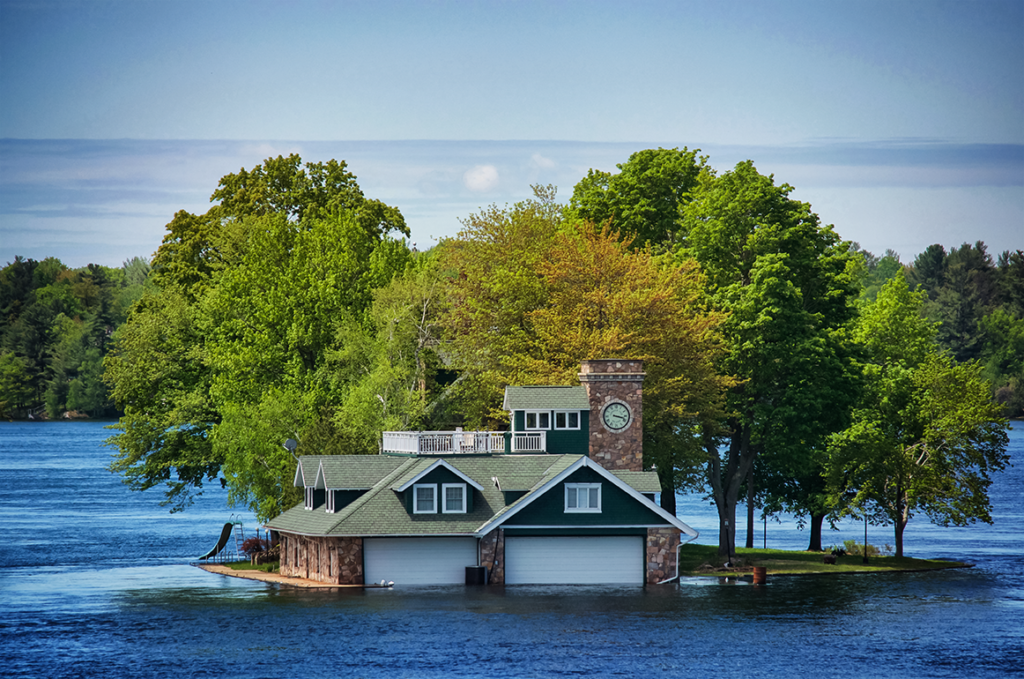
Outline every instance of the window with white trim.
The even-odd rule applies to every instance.
[[[525,416],[526,430],[535,430],[542,429],[546,430],[551,428],[550,423],[551,414],[550,411],[526,411]]]
[[[315,491],[313,487],[305,487],[305,510],[311,510],[314,508],[315,496]]]
[[[578,411],[555,411],[554,416],[554,429],[561,429],[576,430],[580,429],[580,415]]]
[[[601,513],[601,483],[565,483],[565,513]]]
[[[443,513],[466,513],[467,507],[466,484],[442,484],[443,509]]]
[[[413,489],[413,510],[415,514],[433,513],[437,513],[437,488],[435,484],[414,484]]]
[[[331,490],[326,490],[326,513],[335,513],[335,492]]]

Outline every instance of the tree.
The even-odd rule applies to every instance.
[[[205,337],[197,323],[197,310],[180,290],[169,288],[143,298],[133,309],[128,322],[116,332],[113,351],[106,357],[104,377],[115,401],[124,412],[116,427],[121,431],[107,441],[118,449],[109,469],[122,475],[132,490],[142,491],[159,485],[166,485],[164,504],[176,512],[187,508],[201,491],[204,482],[216,479],[223,461],[212,449],[210,438],[212,427],[222,418],[209,397],[212,375],[204,363]]]
[[[674,489],[689,480],[693,451],[691,430],[700,419],[714,420],[721,413],[723,388],[732,382],[718,375],[711,364],[722,351],[719,329],[723,316],[707,311],[699,268],[694,262],[655,257],[648,247],[633,251],[631,238],[586,222],[563,219],[550,191],[539,191],[538,198],[503,210],[495,208],[469,219],[458,241],[449,245],[442,265],[451,272],[450,300],[443,322],[456,365],[480,391],[488,408],[479,416],[505,420],[497,407],[503,387],[509,384],[575,384],[581,360],[618,355],[643,360],[647,374],[644,387],[646,462],[656,464],[664,485],[663,503],[674,510]]]
[[[857,324],[856,337],[866,349],[870,360],[865,367],[868,387],[849,428],[833,436],[830,443],[829,477],[832,496],[848,512],[868,512],[872,506],[895,528],[896,557],[903,556],[903,535],[910,518],[923,511],[937,525],[966,525],[978,519],[991,524],[988,490],[991,473],[1002,470],[1010,459],[1005,452],[1008,440],[998,404],[992,403],[990,386],[981,376],[981,367],[975,363],[957,364],[953,358],[942,354],[934,343],[936,327],[920,315],[926,294],[911,292],[902,277],[888,282]]]
[[[398,210],[365,198],[343,161],[302,165],[298,156],[274,159],[222,179],[212,199],[221,201],[203,215],[177,212],[153,261],[153,289],[145,292],[118,335],[114,354],[107,359],[107,377],[115,398],[125,413],[111,442],[120,450],[111,467],[139,491],[163,483],[173,512],[187,506],[205,483],[224,473],[231,501],[247,504],[265,520],[287,506],[294,461],[276,439],[298,438],[305,448],[323,452],[353,452],[339,443],[333,407],[344,400],[347,384],[334,372],[330,357],[339,352],[339,342],[364,332],[374,289],[387,285],[409,262],[408,248],[387,231],[406,230]]]
[[[588,223],[573,222],[557,235],[547,260],[539,267],[547,292],[547,303],[527,314],[533,337],[520,354],[511,356],[508,362],[517,366],[522,384],[575,384],[581,361],[615,355],[643,361],[646,376],[644,383],[644,465],[657,469],[662,485],[662,507],[675,512],[675,490],[695,483],[691,472],[700,449],[690,432],[701,423],[712,423],[724,415],[724,391],[736,381],[718,374],[714,365],[724,354],[721,330],[725,314],[709,311],[703,291],[703,279],[696,261],[653,256],[650,247],[631,252],[631,241],[605,227],[597,233]]]
[[[768,488],[778,505],[811,515],[813,547],[820,537],[825,487],[813,472],[794,477],[793,471],[820,468],[827,435],[844,427],[857,391],[857,378],[844,329],[854,312],[856,263],[847,246],[830,227],[822,226],[808,205],[788,198],[792,186],[776,186],[772,177],[760,175],[748,160],[720,177],[704,170],[689,202],[681,207],[678,256],[696,258],[708,278],[707,289],[713,308],[729,314],[723,328],[728,351],[718,369],[742,380],[729,394],[730,416],[717,425],[702,427],[708,479],[720,518],[719,553],[732,556],[735,549],[736,505],[741,489],[750,481],[754,462],[761,453],[788,482]]]
[[[688,201],[690,192],[696,188],[699,174],[706,168],[707,156],[698,156],[699,150],[684,149],[649,149],[633,153],[625,163],[617,165],[621,172],[613,174],[592,169],[575,187],[566,212],[568,217],[601,225],[610,220],[614,230],[628,237],[638,248],[647,244],[659,245],[671,241],[678,228],[678,208]]]
[[[522,355],[531,341],[530,312],[547,304],[547,291],[540,273],[541,264],[547,257],[562,223],[562,207],[554,202],[555,188],[534,186],[535,198],[504,209],[492,206],[463,220],[463,228],[457,239],[442,242],[441,267],[452,280],[447,292],[448,300],[441,322],[451,367],[462,374],[458,397],[464,405],[465,422],[473,427],[496,426],[507,418],[499,407],[504,385],[524,383],[510,357]]]
[[[269,158],[248,172],[243,168],[237,173],[223,176],[210,200],[221,201],[217,213],[234,218],[275,214],[286,216],[289,220],[322,219],[341,212],[352,214],[367,233],[379,238],[392,231],[408,236],[409,231],[401,214],[398,210],[379,201],[366,198],[356,182],[356,176],[348,171],[346,161],[331,160],[325,163],[306,163],[304,167],[298,154],[292,154],[288,157]]]

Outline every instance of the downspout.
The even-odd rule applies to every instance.
[[[657,583],[659,585],[668,583],[679,579],[679,566],[681,547],[699,537],[699,533],[689,538],[687,541],[680,543],[677,547],[677,555],[675,567],[676,573],[673,577]]]

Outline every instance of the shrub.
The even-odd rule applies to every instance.
[[[852,555],[858,555],[863,556],[865,547],[864,545],[859,543],[855,540],[845,540],[844,544],[846,552]],[[871,544],[867,544],[867,556],[870,557],[879,556],[880,552],[878,548]]]
[[[241,547],[242,552],[251,557],[255,555],[263,552],[269,549],[269,542],[268,540],[255,537],[251,537],[244,541]]]

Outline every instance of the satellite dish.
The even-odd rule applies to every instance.
[[[298,442],[294,439],[290,438],[284,442],[283,446],[290,452],[294,452],[298,446]]]

